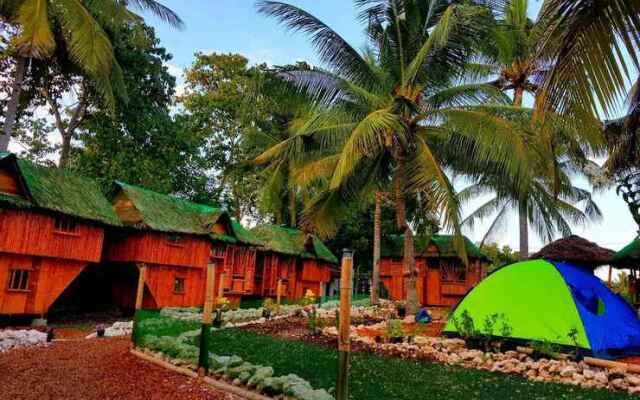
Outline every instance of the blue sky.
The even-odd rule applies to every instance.
[[[164,0],[164,4],[177,11],[186,23],[185,30],[178,31],[152,19],[148,21],[156,27],[162,45],[174,55],[169,69],[178,76],[180,71],[191,64],[194,52],[233,52],[243,54],[253,63],[267,62],[272,65],[281,65],[303,60],[318,64],[312,47],[303,35],[288,33],[273,20],[260,15],[256,11],[253,0]],[[609,248],[620,249],[635,237],[637,228],[630,215],[624,202],[616,196],[615,191],[611,190],[595,196],[604,214],[604,222],[586,227],[576,227],[574,232]],[[356,22],[356,12],[350,0],[292,0],[291,3],[302,7],[327,23],[358,49],[365,43],[361,27]],[[497,242],[517,248],[517,221],[514,217],[504,233],[497,238]],[[476,231],[466,233],[474,240],[481,239],[485,229],[482,225]],[[530,15],[534,16],[542,2],[531,0]],[[537,250],[543,244],[532,234],[531,248]]]

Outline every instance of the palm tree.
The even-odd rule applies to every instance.
[[[542,39],[546,20],[533,21],[526,16],[529,5],[529,0],[508,0],[504,5],[501,16],[489,31],[489,35],[483,45],[479,63],[473,64],[469,71],[476,76],[482,75],[495,78],[490,82],[503,91],[513,93],[513,107],[517,109],[522,108],[525,93],[537,97],[539,85],[550,67],[549,61],[544,59],[538,51],[536,46]],[[517,206],[519,225],[519,238],[520,242],[519,251],[521,259],[527,259],[529,252],[529,224],[531,217],[531,205],[526,203],[530,198],[530,193],[535,185],[524,186],[525,192],[512,204]],[[601,125],[594,118],[582,125],[582,136],[597,149],[603,144],[600,139]],[[553,151],[548,151],[541,157],[555,156]],[[497,191],[504,191],[504,188],[496,188]],[[512,192],[511,197],[517,196]],[[541,169],[540,173],[547,173]],[[549,150],[552,146],[548,143]],[[559,175],[554,171],[555,176]]]
[[[73,62],[87,74],[107,105],[113,106],[113,91],[111,81],[121,79],[110,41],[103,28],[139,21],[140,17],[128,10],[128,6],[149,11],[175,26],[182,26],[182,21],[175,13],[154,0],[104,0],[100,2],[79,0],[0,0],[0,18],[9,23],[18,27],[18,33],[12,39],[12,52],[15,59],[15,70],[2,134],[0,138],[0,151],[7,151],[15,121],[24,80],[30,59],[46,59],[51,57],[57,46],[65,46]]]
[[[640,65],[637,48],[640,48],[640,0],[604,0],[600,1],[580,0],[545,0],[541,9],[540,19],[545,21],[544,30],[541,34],[538,49],[541,58],[549,61],[553,67],[545,77],[538,100],[541,104],[541,111],[549,110],[559,112],[578,124],[583,116],[589,116],[600,111],[608,116],[615,110],[617,103],[624,95],[631,68]]]
[[[499,160],[504,171],[516,175],[522,166],[517,156],[522,146],[514,145],[513,131],[519,127],[473,106],[486,100],[506,101],[501,93],[489,85],[470,83],[461,85],[459,80],[491,14],[490,9],[465,2],[401,0],[359,1],[355,3],[363,8],[361,16],[366,23],[371,49],[363,54],[358,52],[326,24],[300,8],[279,2],[263,1],[259,3],[259,11],[276,18],[289,29],[306,32],[311,38],[321,60],[330,67],[330,71],[319,70],[293,75],[293,80],[312,97],[323,101],[327,106],[309,132],[339,149],[335,158],[323,160],[334,164],[328,190],[315,198],[307,209],[318,229],[327,229],[327,219],[344,201],[344,197],[363,195],[376,186],[376,180],[389,176],[393,182],[397,228],[404,233],[404,265],[407,277],[407,295],[408,311],[415,312],[417,304],[415,263],[412,228],[407,220],[407,199],[422,199],[427,208],[441,211],[443,224],[456,233],[456,247],[466,262],[466,255],[460,231],[460,212],[458,199],[439,156],[434,150],[433,143],[447,138],[448,132],[454,131],[474,137],[483,150],[465,156],[470,165],[477,160]]]

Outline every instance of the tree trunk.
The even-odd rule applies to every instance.
[[[528,220],[528,208],[526,202],[521,200],[519,204],[519,222],[520,256],[520,260],[526,260],[529,256],[529,243]]]
[[[529,243],[528,220],[528,208],[525,200],[520,200],[518,213],[519,215],[519,222],[520,260],[526,260],[529,256]],[[513,103],[514,107],[520,108],[522,105],[524,93],[524,87],[516,87],[514,90],[514,99]]]
[[[380,272],[379,267],[380,269],[381,243],[381,214],[382,210],[381,203],[382,202],[381,193],[376,193],[375,200],[374,225],[373,254],[373,271],[372,276],[371,299],[371,304],[378,304],[379,298]]]
[[[405,195],[406,183],[406,161],[403,153],[397,160],[397,168],[395,185],[396,195],[396,220],[398,229],[404,231],[404,245],[403,268],[406,278],[406,301],[407,313],[411,315],[416,313],[418,307],[416,285],[416,278],[417,276],[413,242],[413,233],[407,222],[406,213],[406,199]]]
[[[296,193],[295,189],[290,189],[289,192],[289,205],[290,223],[291,227],[296,228],[297,226],[297,210],[296,197]]]
[[[59,164],[59,168],[65,168],[69,166],[70,159],[71,141],[71,133],[66,133],[62,135],[62,141],[60,157]]]
[[[7,112],[5,116],[5,123],[3,129],[3,133],[0,137],[0,151],[7,151],[16,120],[18,107],[27,66],[27,59],[23,57],[18,57],[16,61],[16,68],[12,86],[11,96],[7,106]]]

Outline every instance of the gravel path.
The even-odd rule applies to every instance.
[[[129,353],[130,341],[127,337],[107,339],[57,342],[45,348],[26,348],[13,350],[0,355],[0,399],[30,400],[63,399],[67,400],[80,399],[116,399],[123,400],[134,399],[154,400],[158,399],[185,400],[203,399],[212,400],[240,400],[236,396],[218,391],[193,379],[168,371],[139,359]]]

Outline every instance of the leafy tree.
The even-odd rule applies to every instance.
[[[264,65],[249,67],[247,58],[237,54],[197,53],[191,67],[185,73],[185,92],[179,99],[184,110],[183,116],[186,128],[206,139],[202,150],[211,179],[211,187],[215,188],[214,197],[224,204],[240,219],[245,216],[257,217],[256,208],[259,180],[254,167],[250,162],[258,153],[254,141],[247,139],[258,134],[264,121],[268,121],[268,115],[265,111],[267,100],[257,94],[259,86],[266,69]]]
[[[115,29],[125,25],[137,23],[141,18],[128,9],[128,5],[149,11],[178,27],[183,23],[175,13],[154,0],[117,0],[91,1],[65,0],[61,1],[43,0],[5,0],[0,2],[0,18],[16,27],[11,38],[10,51],[15,60],[14,75],[11,84],[11,93],[6,110],[3,134],[0,138],[0,149],[6,152],[16,119],[23,84],[30,60],[45,60],[50,58],[58,48],[63,47],[68,59],[82,71],[108,107],[112,108],[114,104],[113,85],[121,84],[122,72],[115,59],[111,42],[105,29]],[[85,106],[81,106],[69,124],[75,124]],[[86,91],[79,97],[81,104]]]
[[[422,199],[428,210],[442,211],[444,226],[456,232],[456,246],[466,260],[460,228],[460,214],[457,196],[432,143],[446,138],[447,132],[455,130],[475,137],[485,145],[485,151],[467,155],[469,164],[474,162],[474,157],[499,159],[513,174],[520,166],[515,157],[515,151],[506,152],[513,126],[472,106],[487,99],[504,100],[494,88],[480,84],[456,85],[467,62],[482,35],[491,11],[466,2],[391,0],[373,2],[356,1],[363,8],[361,19],[367,22],[371,48],[363,55],[359,53],[326,24],[296,6],[265,0],[259,3],[260,12],[276,18],[289,29],[308,33],[321,58],[332,70],[303,71],[292,75],[297,84],[313,97],[324,100],[328,107],[302,134],[310,137],[323,136],[326,142],[337,144],[338,151],[329,185],[330,191],[319,196],[309,209],[316,229],[331,227],[327,220],[343,210],[344,197],[366,198],[366,194],[375,191],[375,182],[394,182],[397,227],[405,233],[404,264],[408,272],[407,293],[409,311],[414,312],[417,304],[415,259],[413,253],[413,232],[407,218],[406,206],[408,198]]]
[[[172,58],[159,44],[152,28],[144,27],[144,41],[130,30],[115,36],[113,41],[115,53],[122,67],[124,84],[130,100],[125,104],[116,104],[114,117],[108,110],[102,109],[89,114],[82,123],[78,138],[81,146],[73,151],[71,166],[84,174],[95,177],[108,190],[116,179],[164,193],[178,193],[197,200],[209,199],[208,179],[199,152],[200,147],[204,142],[204,138],[191,131],[179,121],[171,117],[172,98],[175,92],[176,79],[167,70],[165,65]]]
[[[489,272],[493,271],[498,268],[502,266],[517,262],[520,258],[518,252],[513,250],[507,244],[501,247],[496,243],[491,243],[487,244],[481,244],[481,249],[493,262],[488,268]]]

